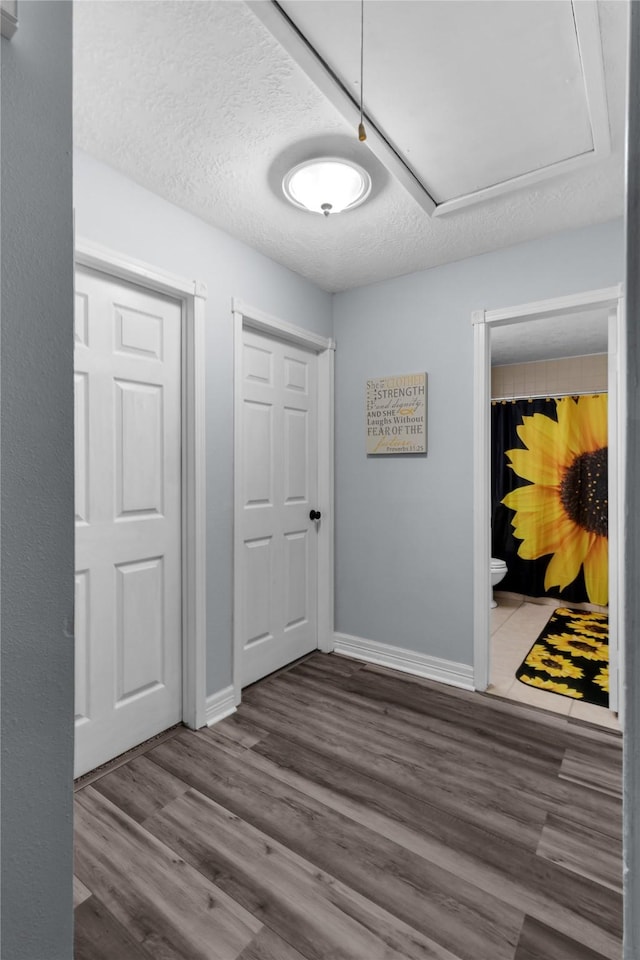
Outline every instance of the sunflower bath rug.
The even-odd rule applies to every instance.
[[[608,619],[606,614],[563,608],[557,608],[516,672],[516,678],[527,685],[593,704],[608,707],[609,677]]]

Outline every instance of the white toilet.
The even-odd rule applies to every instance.
[[[491,586],[492,588],[502,580],[506,574],[508,569],[505,560],[491,557],[491,569],[490,570],[491,576]],[[497,607],[497,603],[493,597],[493,593],[492,592],[490,605],[492,608]]]

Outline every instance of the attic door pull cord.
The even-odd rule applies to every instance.
[[[364,0],[361,0],[361,27],[360,60],[360,122],[358,128],[358,137],[360,142],[366,141],[367,136],[363,120],[363,73],[364,51]]]

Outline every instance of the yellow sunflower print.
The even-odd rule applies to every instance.
[[[525,662],[526,665],[534,669],[544,671],[552,676],[561,677],[569,677],[579,679],[584,676],[584,671],[579,667],[573,664],[571,660],[558,654],[551,653],[543,644],[535,644],[527,656]]]
[[[557,586],[562,590],[575,580],[583,567],[587,595],[592,603],[606,605],[608,601],[607,395],[568,397],[559,399],[556,405],[557,423],[540,412],[525,418],[516,431],[525,448],[506,451],[513,472],[530,483],[512,491],[501,501],[516,514],[512,521],[515,537],[522,541],[518,550],[520,558],[533,560],[551,554],[545,573],[545,591]]]
[[[518,678],[523,682],[534,687],[558,693],[577,699],[583,699],[583,693],[579,690],[572,688],[567,684],[552,680],[544,679],[523,674]]]
[[[595,622],[608,623],[608,614],[580,609],[572,608],[562,612],[567,616],[575,619]]]
[[[579,636],[567,633],[551,634],[545,638],[546,643],[560,651],[565,652],[590,660],[607,662],[609,656],[608,645],[597,640],[583,635]]]
[[[591,638],[598,639],[602,641],[608,641],[608,624],[588,620],[576,619],[570,621],[570,626],[575,632]]]
[[[594,677],[593,682],[599,686],[606,692],[609,692],[609,668],[608,666],[601,669],[599,673]]]

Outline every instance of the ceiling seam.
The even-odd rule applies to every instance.
[[[586,102],[589,104],[589,99],[586,80],[585,67],[579,33],[575,13],[575,4],[576,0],[571,0],[570,4],[579,59]],[[586,153],[596,153],[596,138],[593,123],[593,118],[591,110],[587,109],[588,118],[593,147],[591,151],[586,151]]]

